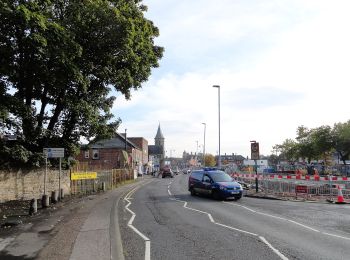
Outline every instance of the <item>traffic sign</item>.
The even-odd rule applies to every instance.
[[[64,156],[64,148],[45,148],[44,147],[43,152],[46,158],[63,158]]]
[[[251,144],[251,159],[254,160],[259,160],[259,144],[258,142],[254,142],[252,143]]]

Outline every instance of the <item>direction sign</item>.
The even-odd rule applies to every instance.
[[[44,148],[43,151],[44,155],[48,158],[63,158],[64,156],[64,148]]]

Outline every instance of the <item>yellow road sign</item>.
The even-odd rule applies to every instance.
[[[72,172],[71,175],[71,180],[75,180],[90,179],[96,179],[97,177],[97,172]]]

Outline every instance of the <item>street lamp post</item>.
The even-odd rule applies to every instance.
[[[204,138],[203,153],[203,165],[205,168],[205,152],[206,138],[206,123],[202,123],[204,126]]]
[[[220,170],[221,166],[221,161],[220,144],[220,86],[218,85],[213,85],[213,87],[218,89],[218,125],[219,135],[218,133],[219,139],[219,144],[218,161],[218,167]]]

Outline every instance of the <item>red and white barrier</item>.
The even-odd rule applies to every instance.
[[[263,174],[261,173],[257,175],[259,179],[263,179],[264,177],[270,179],[288,179],[301,180],[320,181],[330,181],[328,180],[337,181],[350,181],[350,178],[346,177],[338,176],[334,176],[330,177],[326,176],[321,176],[323,177],[316,175],[312,176],[306,175],[283,175]],[[254,174],[244,174],[234,173],[230,175],[233,177],[239,177],[255,179],[256,175]]]

